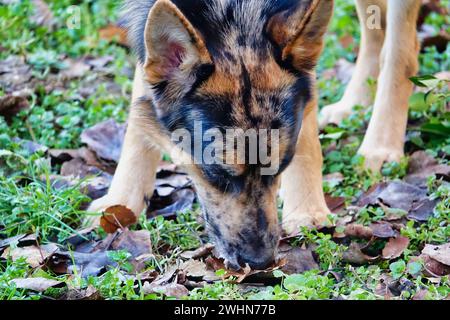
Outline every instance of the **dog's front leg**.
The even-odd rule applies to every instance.
[[[282,194],[284,199],[283,218],[283,229],[289,234],[293,234],[298,232],[300,226],[315,226],[320,225],[327,221],[327,217],[330,212],[326,204],[323,192],[322,181],[322,168],[323,160],[320,142],[318,134],[317,113],[317,105],[315,100],[306,108],[301,131],[298,140],[296,153],[292,162],[282,176]]]
[[[366,159],[366,167],[376,171],[380,170],[384,162],[400,161],[404,153],[404,142],[408,116],[408,108],[409,98],[412,93],[413,85],[409,78],[415,75],[418,69],[418,59],[419,45],[416,33],[416,23],[421,2],[417,0],[411,0],[397,1],[388,1],[387,31],[386,38],[381,57],[381,72],[378,81],[378,88],[372,117],[365,138],[359,151]]]
[[[120,160],[110,188],[106,196],[93,202],[88,210],[90,212],[102,212],[107,208],[116,205],[123,205],[130,209],[137,215],[141,214],[146,206],[145,199],[152,196],[154,189],[154,185],[157,167],[161,157],[160,152],[149,144],[144,133],[146,128],[140,128],[139,113],[134,103],[141,97],[145,95],[145,88],[142,76],[141,68],[138,66],[136,70],[133,88],[132,106],[130,112],[128,124]],[[87,220],[87,224],[93,225],[97,225],[99,221],[99,217],[93,217]]]
[[[373,102],[373,95],[370,87],[367,82],[369,78],[377,79],[380,71],[380,58],[381,52],[385,38],[387,0],[357,0],[356,3],[359,20],[361,27],[361,45],[354,73],[347,87],[341,100],[334,104],[326,106],[321,110],[320,123],[321,129],[330,123],[338,124],[352,113],[353,107],[360,105],[368,108]]]

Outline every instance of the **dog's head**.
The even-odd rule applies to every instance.
[[[273,262],[278,240],[277,193],[281,174],[294,156],[304,109],[313,99],[314,68],[323,45],[323,37],[331,15],[333,2],[329,0],[276,1],[254,0],[242,1],[158,0],[150,11],[144,33],[145,55],[144,67],[146,79],[152,88],[152,103],[158,123],[177,140],[184,134],[188,135],[189,145],[180,152],[195,162],[185,167],[194,180],[202,206],[207,228],[219,251],[234,268],[247,264],[254,268],[263,268]],[[232,135],[236,140],[229,140]]]

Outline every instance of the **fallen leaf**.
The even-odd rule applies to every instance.
[[[363,253],[361,250],[361,246],[357,243],[356,242],[352,242],[348,248],[343,254],[343,260],[347,262],[352,264],[361,265],[365,264],[369,262],[372,262],[378,259],[378,257],[372,257]]]
[[[104,212],[100,222],[101,227],[108,233],[115,233],[118,229],[122,229],[137,222],[137,218],[135,214],[129,209],[124,206],[118,205],[107,208]]]
[[[35,278],[18,278],[11,280],[11,283],[14,284],[17,289],[23,289],[30,290],[38,292],[43,292],[50,288],[59,287],[65,285],[62,281],[59,281],[45,278],[37,277]]]
[[[398,238],[391,238],[386,245],[382,252],[382,256],[383,258],[388,260],[393,259],[400,257],[407,248],[410,242],[408,238],[401,236],[396,237]]]
[[[413,296],[412,300],[427,300],[427,296],[429,293],[429,291],[425,289],[421,289]]]
[[[414,220],[420,222],[425,222],[429,220],[433,215],[434,213],[434,209],[436,206],[440,201],[439,199],[431,200],[427,199],[423,199],[414,205],[410,212],[408,213],[407,218],[411,220]]]
[[[22,248],[19,247],[15,248],[8,248],[3,252],[2,257],[6,258],[10,257],[14,262],[20,258],[25,258],[27,263],[33,268],[36,268],[42,265],[47,258],[57,251],[58,247],[54,244],[49,244],[47,245],[43,245],[39,247],[34,245],[35,246],[31,246]]]
[[[354,44],[354,40],[355,40],[353,36],[349,34],[347,34],[340,38],[339,41],[343,48],[347,48],[351,46],[350,45]]]
[[[157,190],[155,192],[151,200],[150,201],[150,205],[146,216],[150,218],[158,216],[162,216],[168,218],[175,216],[177,212],[184,212],[191,209],[194,203],[195,199],[195,193],[192,189],[188,188],[187,189],[175,190],[168,195],[164,197],[160,197]]]
[[[59,75],[65,80],[69,80],[81,78],[85,76],[91,69],[91,66],[88,64],[82,59],[78,59],[76,60],[72,59],[68,59],[64,61],[65,64],[65,68],[61,71]]]
[[[90,285],[85,289],[70,289],[59,299],[62,300],[88,300],[92,301],[103,300],[103,297],[102,297],[100,292],[94,287]]]
[[[180,254],[180,257],[184,259],[198,259],[203,258],[211,253],[214,248],[214,245],[210,244],[207,244],[195,250],[191,251],[187,251]]]
[[[428,255],[423,254],[419,257],[423,262],[424,270],[424,274],[429,277],[435,277],[437,278],[445,276],[450,274],[450,266],[448,266],[437,261],[428,256]]]
[[[344,181],[345,178],[343,174],[339,172],[335,172],[337,173],[326,174],[328,175],[323,176],[323,181],[326,182],[333,184],[331,185],[336,185],[343,181]]]
[[[204,260],[206,264],[211,270],[215,271],[224,270],[225,272],[224,278],[228,278],[232,277],[234,278],[233,282],[239,284],[245,280],[250,277],[256,276],[260,276],[264,278],[269,277],[273,277],[273,271],[281,269],[286,263],[286,259],[281,259],[273,265],[265,270],[253,270],[247,265],[239,270],[229,270],[225,265],[224,260],[216,257],[211,256]]]
[[[371,228],[362,225],[356,224],[350,224],[345,227],[345,231],[344,232],[346,236],[358,238],[367,239],[371,239],[373,236],[373,232]]]
[[[49,149],[45,146],[40,144],[33,141],[21,139],[20,139],[16,137],[12,139],[12,141],[19,145],[21,149],[27,153],[27,155],[32,155],[38,152],[45,154],[48,150]]]
[[[391,208],[399,209],[408,212],[408,218],[427,219],[431,216],[434,208],[438,200],[430,200],[427,194],[427,190],[401,181],[392,181],[394,182],[382,183],[377,185],[359,199],[357,205],[361,207],[364,207],[368,205],[379,205],[380,203]]]
[[[102,243],[109,243],[112,239],[111,245],[104,250],[125,250],[132,255],[132,257],[137,258],[145,254],[152,254],[152,247],[151,243],[150,232],[147,230],[132,231],[125,229],[127,230],[122,231],[118,236],[114,235],[109,235]]]
[[[445,266],[450,266],[450,243],[446,243],[448,244],[439,245],[439,246],[435,245],[431,245],[427,244],[423,250],[422,253],[441,263],[447,265]]]
[[[327,205],[331,212],[336,213],[340,211],[345,208],[345,203],[346,199],[342,197],[333,197],[329,195],[325,195],[325,200]]]
[[[7,120],[5,121],[10,122],[14,116],[15,116],[21,111],[29,108],[29,103],[27,99],[23,97],[18,96],[6,95],[7,96],[0,97],[0,116],[2,116]]]
[[[210,282],[216,281],[221,279],[220,277],[216,275],[214,271],[210,270],[204,262],[198,260],[194,260],[192,259],[183,263],[180,267],[185,273],[187,277],[192,279],[193,278]]]
[[[100,158],[118,163],[120,157],[121,151],[126,129],[126,125],[120,125],[112,119],[110,119],[82,132],[81,137],[81,141],[97,154]]]
[[[26,237],[26,234],[23,234],[19,235],[12,237],[6,239],[0,240],[0,249],[7,247],[13,244],[17,243],[22,239]]]
[[[294,274],[303,273],[310,270],[314,270],[319,269],[319,264],[315,261],[311,248],[305,249],[297,247],[292,248],[288,247],[284,248],[280,247],[280,250],[278,258],[280,260],[285,260],[285,265],[281,267],[282,271],[287,274]]]
[[[115,262],[110,260],[106,252],[83,253],[79,252],[74,252],[58,251],[46,259],[45,266],[57,275],[70,274],[78,274],[82,277],[97,276],[107,271],[108,268],[117,266]]]
[[[394,294],[391,292],[390,287],[393,287],[396,282],[393,278],[388,275],[383,274],[380,278],[379,282],[376,286],[375,290],[375,294],[384,297],[385,300],[389,300],[394,297]]]
[[[151,253],[151,245],[149,232],[145,230],[136,231],[124,230],[119,230],[114,234],[110,235],[95,245],[88,247],[90,249],[86,252],[72,251],[58,251],[51,255],[45,262],[46,267],[57,274],[72,274],[76,272],[83,277],[94,276],[98,276],[105,272],[110,268],[118,266],[116,262],[112,260],[108,254],[111,251],[126,250],[131,256],[128,260],[134,268],[133,272],[139,272],[145,267],[145,260],[139,259],[144,255]]]
[[[379,204],[380,206],[383,210],[385,214],[385,216],[383,219],[383,220],[390,221],[395,221],[400,219],[408,215],[408,212],[404,210],[400,209],[392,208],[389,207],[380,202]]]
[[[48,5],[45,1],[41,0],[32,0],[32,3],[34,7],[34,13],[31,17],[31,21],[38,25],[47,27],[48,28],[52,28],[56,23],[54,16]]]
[[[74,178],[85,178],[89,176],[99,176],[105,173],[96,167],[89,166],[80,158],[76,158],[69,161],[63,163],[61,170],[61,176],[71,176]]]
[[[114,56],[110,55],[106,55],[108,56],[104,56],[95,58],[90,58],[86,59],[86,63],[94,68],[95,71],[108,71],[105,68],[107,65],[114,61]]]
[[[32,79],[32,71],[31,67],[27,65],[23,56],[16,56],[10,55],[4,60],[0,61],[0,86],[6,94],[6,97],[11,96],[26,98],[31,95],[33,91],[30,83]]]
[[[116,164],[114,163],[109,163],[100,159],[98,159],[94,152],[87,148],[81,148],[79,149],[50,149],[48,152],[51,158],[52,162],[52,166],[59,164],[63,164],[72,160],[80,159],[84,162],[85,166],[97,168],[105,173],[112,174],[115,172]]]
[[[429,36],[422,39],[422,49],[429,47],[436,47],[437,51],[441,53],[445,51],[449,42],[450,42],[450,36],[447,32],[443,30],[438,34],[433,36]]]
[[[411,184],[425,186],[428,178],[429,177],[437,174],[450,176],[450,166],[444,164],[440,164],[437,160],[430,155],[424,151],[421,150],[414,153],[410,156],[408,171],[408,175],[405,177],[405,181]]]
[[[395,237],[399,234],[395,231],[390,223],[384,222],[375,222],[377,223],[372,223],[369,227],[372,231],[374,236],[378,238],[383,239]]]
[[[177,283],[173,283],[161,285],[157,285],[153,283],[148,283],[147,281],[142,288],[143,293],[147,295],[149,294],[156,293],[163,294],[164,296],[178,298],[176,299],[180,299],[189,295],[189,291],[186,287],[182,285]]]

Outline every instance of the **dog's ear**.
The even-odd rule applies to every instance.
[[[176,6],[170,0],[158,0],[150,11],[145,28],[144,36],[146,49],[146,58],[144,69],[146,73],[147,79],[151,84],[155,84],[175,78],[179,79],[184,77],[188,77],[195,68],[203,64],[211,64],[211,58],[202,38],[189,21]]]
[[[283,62],[291,64],[296,70],[310,70],[314,68],[317,62],[323,47],[323,39],[332,16],[334,3],[334,0],[303,0],[297,2],[295,10],[290,9],[276,14],[269,20],[267,27],[267,31],[272,40],[281,52],[281,57]]]

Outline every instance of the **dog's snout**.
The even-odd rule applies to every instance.
[[[237,261],[239,265],[243,267],[247,264],[253,269],[265,269],[274,263],[277,249],[278,237],[278,231],[270,230],[267,227],[263,229],[254,228],[256,229],[247,229],[240,233],[239,242],[237,248]]]
[[[274,264],[275,258],[275,250],[270,250],[272,251],[268,251],[264,256],[258,255],[259,256],[252,255],[248,256],[244,254],[239,254],[238,257],[238,262],[240,266],[244,266],[248,264],[252,270],[263,270],[269,267]]]

